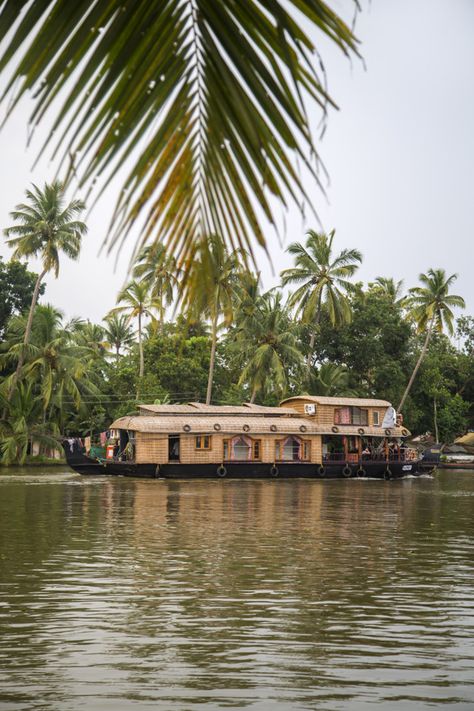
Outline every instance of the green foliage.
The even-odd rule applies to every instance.
[[[0,256],[0,338],[4,337],[7,325],[12,316],[21,314],[29,308],[31,302],[35,284],[38,275],[32,272],[28,271],[26,265],[16,260],[5,263]],[[44,294],[45,287],[43,284],[40,288],[40,295]]]
[[[210,351],[209,338],[200,336],[187,338],[178,335],[162,337],[158,335],[149,339],[145,346],[145,361],[147,369],[157,386],[161,387],[161,393],[157,393],[156,398],[167,393],[172,401],[191,400],[202,400],[205,396],[207,385]],[[148,392],[152,384],[148,383]]]
[[[452,395],[450,394],[438,409],[438,424],[440,436],[439,439],[443,442],[452,442],[456,437],[465,433],[466,427],[466,420],[469,409],[469,403],[465,402],[459,394]]]
[[[365,292],[358,290],[354,293],[351,300],[352,312],[352,323],[341,325],[338,329],[334,329],[328,317],[324,313],[322,319],[320,333],[316,346],[317,359],[321,362],[327,361],[334,364],[347,366],[350,374],[349,387],[357,392],[359,396],[367,396],[382,397],[394,402],[400,397],[410,371],[410,340],[412,336],[411,327],[404,317],[401,307],[387,299],[377,288],[372,288]]]
[[[302,356],[297,346],[297,337],[298,327],[292,319],[289,310],[282,302],[282,296],[280,292],[273,290],[258,297],[255,304],[255,310],[247,316],[242,325],[236,332],[236,345],[242,370],[238,385],[248,385],[250,393],[250,401],[254,402],[257,396],[262,397],[276,395],[282,397],[288,392],[290,377],[301,371]]]
[[[314,395],[348,397],[352,397],[357,395],[356,391],[350,387],[350,371],[344,366],[331,363],[323,363],[317,370],[315,369],[310,375],[308,393]]]

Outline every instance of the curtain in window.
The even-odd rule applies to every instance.
[[[288,436],[283,442],[281,450],[282,452],[282,459],[286,461],[301,461],[303,457],[303,445],[302,441],[298,438],[293,436]]]
[[[232,439],[231,444],[231,459],[236,460],[251,460],[252,456],[252,441],[249,437],[243,436],[237,436]]]
[[[339,408],[335,411],[335,423],[344,425],[347,424],[351,424],[351,407],[343,407]]]

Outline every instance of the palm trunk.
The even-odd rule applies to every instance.
[[[312,357],[315,343],[316,333],[314,329],[311,334],[310,343],[310,349],[307,358],[306,366],[308,378],[310,376]]]
[[[38,276],[35,285],[33,293],[29,312],[24,336],[23,343],[23,347],[19,354],[19,358],[14,376],[8,393],[7,400],[9,402],[14,391],[16,385],[20,377],[25,357],[25,348],[28,344],[30,339],[32,327],[34,312],[37,302],[40,288],[42,280],[48,271],[45,268]]]
[[[119,349],[120,351],[120,346],[118,345],[116,345],[116,366],[118,366],[120,356]]]
[[[212,321],[211,344],[211,349],[208,380],[206,399],[206,403],[208,406],[211,402],[213,379],[217,339],[217,313]]]
[[[316,336],[316,331],[319,324],[321,313],[321,303],[322,295],[320,292],[318,302],[318,308],[315,319],[314,323],[314,327],[311,333],[310,342],[310,349],[308,355],[306,365],[308,379],[310,374],[311,368],[311,364],[314,348]]]
[[[254,385],[251,396],[250,401],[251,404],[253,404],[255,400],[258,391],[257,386],[258,385]]]
[[[439,432],[438,425],[437,408],[437,404],[436,395],[434,398],[434,419],[435,439],[436,443],[439,443]]]
[[[397,409],[398,412],[401,412],[402,408],[410,391],[420,366],[426,354],[433,329],[434,325],[434,319],[432,319],[429,325],[426,335],[425,341],[414,369],[404,393],[400,403]]]
[[[142,315],[140,312],[138,315],[138,335],[139,357],[139,378],[137,388],[137,399],[139,399],[140,395],[141,386],[144,373],[144,359],[142,337]]]

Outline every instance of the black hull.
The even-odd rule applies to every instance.
[[[81,474],[88,475],[105,475],[148,478],[193,479],[203,478],[212,479],[226,478],[239,479],[305,478],[318,479],[339,479],[361,477],[381,479],[395,479],[410,475],[418,475],[427,472],[427,468],[421,470],[419,461],[407,462],[365,462],[361,465],[357,464],[350,465],[329,463],[322,466],[312,463],[293,462],[276,464],[244,462],[225,463],[223,469],[217,464],[194,464],[170,463],[158,465],[154,464],[137,464],[129,462],[116,462],[112,461],[98,462],[84,455],[75,454],[66,458],[70,467]]]

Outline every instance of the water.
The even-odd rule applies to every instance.
[[[0,473],[0,709],[54,711],[159,709],[169,711],[239,709],[254,711],[333,711],[449,709],[474,709],[474,472],[439,472],[435,477],[394,482],[372,481],[153,481],[80,477],[57,469]]]

